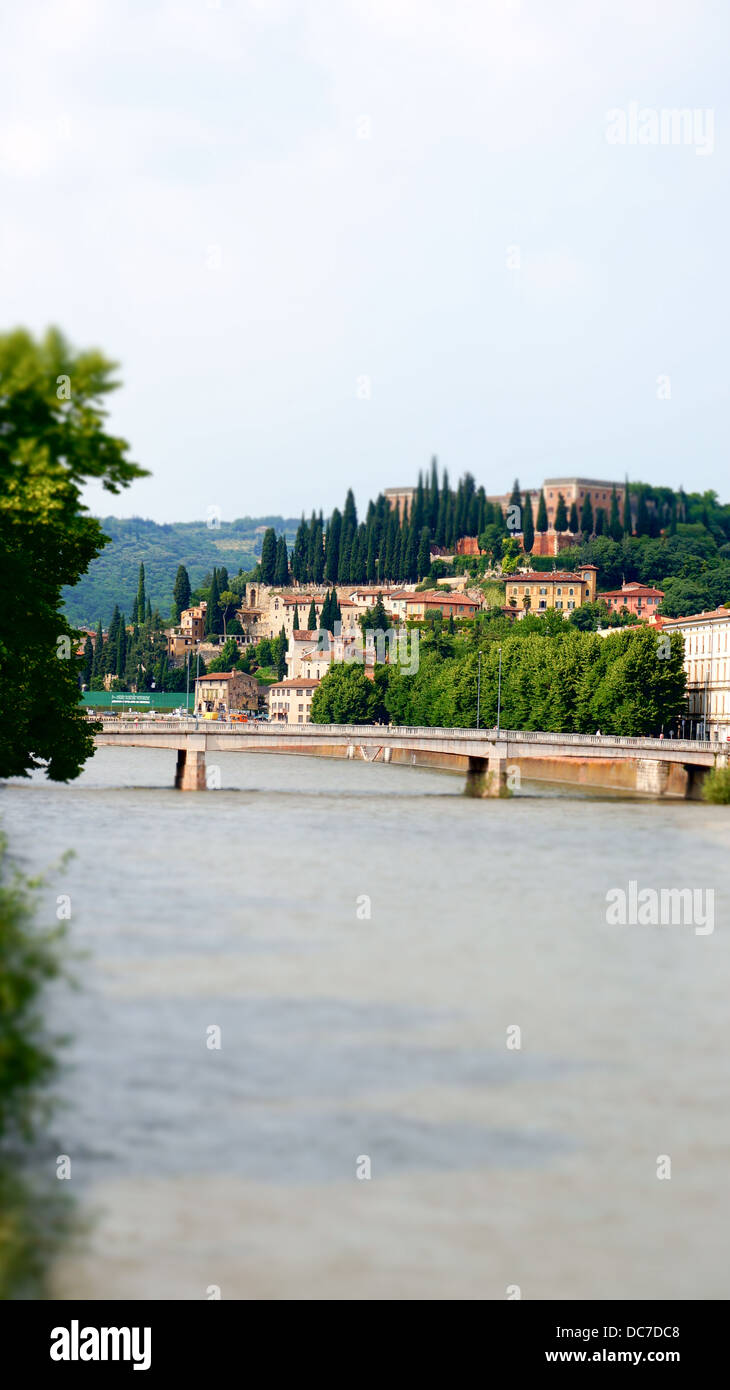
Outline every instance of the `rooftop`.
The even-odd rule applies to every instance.
[[[312,688],[317,686],[321,683],[315,679],[307,677],[289,678],[276,682],[269,687],[271,691],[287,688]]]
[[[669,618],[665,617],[663,621],[664,626],[720,620],[730,620],[730,607],[721,606],[715,610],[674,618]]]

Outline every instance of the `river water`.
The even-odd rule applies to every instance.
[[[48,1164],[65,1153],[86,1233],[54,1266],[52,1287],[59,1298],[321,1298],[503,1298],[518,1285],[522,1298],[728,1298],[727,1239],[730,1109],[728,1102],[730,808],[619,799],[527,785],[510,801],[468,801],[461,776],[394,766],[257,754],[219,754],[221,789],[191,795],[173,791],[174,752],[103,748],[72,786],[53,786],[40,777],[1,788],[0,817],[15,856],[25,868],[48,870],[39,919],[54,922],[58,896],[70,896],[70,943],[77,988],[53,987],[52,1021],[70,1033],[59,1107],[45,1141]],[[715,893],[714,928],[607,924],[606,893],[634,880],[640,888],[690,887]]]

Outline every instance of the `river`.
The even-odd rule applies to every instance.
[[[727,1247],[730,1110],[728,1099],[730,809],[693,803],[639,801],[526,786],[509,801],[473,801],[462,796],[463,777],[405,767],[260,754],[219,754],[221,789],[195,795],[172,790],[175,754],[164,750],[103,748],[69,787],[35,778],[3,785],[0,818],[15,857],[25,869],[48,869],[39,918],[52,923],[59,895],[69,896],[71,965],[79,987],[53,986],[52,1022],[70,1034],[56,1115],[45,1141],[49,1165],[65,1153],[86,1234],[53,1267],[53,1290],[58,1298],[428,1298],[590,1298],[729,1298]],[[690,887],[715,893],[713,932],[684,925],[608,925],[606,893],[632,881],[642,888]],[[68,848],[76,852],[66,867],[53,867]]]

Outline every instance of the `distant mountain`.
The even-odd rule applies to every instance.
[[[147,594],[164,619],[169,614],[177,568],[182,563],[187,567],[193,590],[215,566],[226,566],[231,576],[253,567],[260,557],[263,532],[270,525],[292,546],[299,520],[279,517],[244,518],[210,527],[203,522],[158,524],[141,518],[121,519],[110,516],[101,520],[102,529],[111,540],[78,584],[63,591],[65,609],[70,622],[79,626],[95,626],[99,618],[107,627],[116,602],[129,618],[137,588],[139,564],[144,563]]]

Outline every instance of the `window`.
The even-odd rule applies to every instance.
[[[540,595],[546,595],[547,593],[547,588],[545,587],[540,587],[539,591]],[[545,605],[540,605],[543,606]]]
[[[299,712],[302,712],[304,707],[302,703],[300,703],[298,707]]]
[[[569,588],[569,595],[572,596],[573,596],[574,592],[574,589],[573,588]]]
[[[568,609],[574,609],[575,605],[574,601],[569,600],[567,604]]]
[[[298,723],[302,723],[303,721],[303,719],[301,715],[298,718]]]
[[[558,595],[562,595],[562,588],[560,587],[558,587],[556,591]]]
[[[301,689],[297,689],[297,696],[302,696],[303,692],[303,690]]]
[[[556,601],[555,605],[556,609],[562,609],[563,605],[562,600],[560,601]]]
[[[541,600],[539,604],[539,608],[541,609],[545,609],[546,607],[546,602],[545,600]]]

